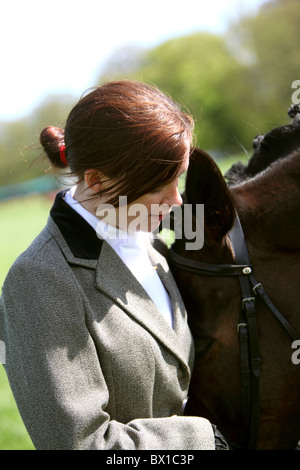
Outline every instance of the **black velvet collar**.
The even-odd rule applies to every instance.
[[[64,197],[66,190],[58,193],[56,197],[52,208],[50,212],[50,215],[58,227],[72,252],[76,258],[87,259],[98,259],[102,248],[103,240],[98,237],[93,227],[64,201]]]

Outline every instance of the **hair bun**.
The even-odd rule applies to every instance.
[[[60,149],[64,142],[64,130],[61,128],[53,126],[48,127],[44,128],[40,135],[40,142],[44,150],[52,164],[56,167],[60,168],[64,168],[65,164],[61,161],[60,156]]]

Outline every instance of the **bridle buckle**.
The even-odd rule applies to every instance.
[[[250,297],[242,299],[242,307],[244,310],[245,306],[246,303],[255,302],[255,297]]]
[[[238,334],[241,327],[245,327],[246,328],[248,326],[247,323],[239,323],[237,326],[237,332]]]

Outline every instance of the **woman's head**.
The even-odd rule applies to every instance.
[[[91,169],[106,177],[106,194],[111,204],[118,205],[119,195],[126,196],[129,203],[148,193],[163,187],[176,178],[192,142],[193,120],[188,114],[181,111],[177,104],[155,87],[140,82],[123,80],[102,85],[82,98],[71,111],[64,129],[49,127],[42,131],[40,140],[53,165],[59,169],[65,166],[60,157],[61,144],[65,144],[65,153],[71,174],[77,177],[78,181],[82,181],[86,172]]]

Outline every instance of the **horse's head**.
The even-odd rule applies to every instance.
[[[217,264],[234,264],[234,257],[229,235],[238,211],[244,230],[250,256],[254,269],[255,278],[264,285],[265,290],[278,309],[296,326],[299,309],[297,292],[299,288],[300,238],[299,214],[300,200],[300,126],[293,124],[274,129],[257,142],[253,156],[248,165],[243,168],[234,184],[228,185],[212,158],[200,149],[193,150],[187,176],[183,203],[192,205],[196,217],[196,204],[204,204],[204,245],[199,251],[187,250],[185,238],[176,240],[172,248],[177,253],[191,260]],[[190,388],[190,398],[186,412],[206,417],[218,426],[230,442],[238,442],[240,429],[241,405],[240,356],[237,328],[241,306],[241,292],[237,277],[214,277],[188,272],[173,264],[170,257],[170,265],[187,309],[189,322],[195,341],[196,360]],[[259,435],[261,448],[289,448],[298,437],[299,417],[295,412],[299,398],[299,374],[291,361],[291,344],[264,304],[257,302],[258,326],[262,361],[261,388],[261,423]]]
[[[181,254],[192,260],[218,264],[233,263],[233,254],[228,234],[233,225],[236,215],[234,204],[231,194],[221,173],[213,159],[202,150],[195,148],[192,153],[186,179],[186,188],[183,197],[184,202],[183,211],[187,205],[192,207],[193,219],[189,222],[196,225],[197,205],[204,205],[204,246],[199,250],[189,249],[184,231],[183,236],[176,240],[172,248],[176,253]],[[190,292],[197,291],[199,299],[203,291],[203,296],[193,319],[193,312],[189,314],[189,319],[192,325],[194,320],[199,324],[197,331],[202,329],[201,325],[207,329],[207,325],[214,322],[218,315],[218,311],[231,310],[232,294],[228,296],[227,282],[232,283],[231,279],[223,278],[204,278],[178,270],[173,266],[174,273],[179,279],[179,283],[184,282],[190,288],[182,290],[187,306],[192,297]],[[204,335],[215,341],[216,332],[212,329]],[[199,343],[197,349],[199,356],[202,352]],[[207,349],[206,341],[203,349]]]
[[[196,395],[197,410],[189,410],[208,418],[220,426],[220,419],[230,424],[238,420],[239,407],[236,402],[239,398],[239,363],[238,340],[236,332],[236,315],[239,310],[241,298],[237,279],[226,277],[214,277],[200,276],[178,269],[173,266],[172,270],[179,287],[188,312],[189,323],[195,340],[196,365],[191,388],[191,393]],[[204,204],[204,244],[200,251],[186,250],[186,242],[184,238],[177,240],[173,246],[174,251],[190,259],[200,261],[212,263],[233,263],[233,255],[228,233],[233,225],[236,216],[234,204],[229,190],[221,173],[214,161],[207,153],[199,149],[194,149],[191,158],[186,180],[186,188],[184,196],[184,203],[193,205],[195,215],[197,204]],[[222,389],[222,406],[218,396]],[[229,440],[234,440],[237,436],[231,435]],[[229,402],[224,408],[224,400]],[[194,400],[190,400],[191,407]]]

